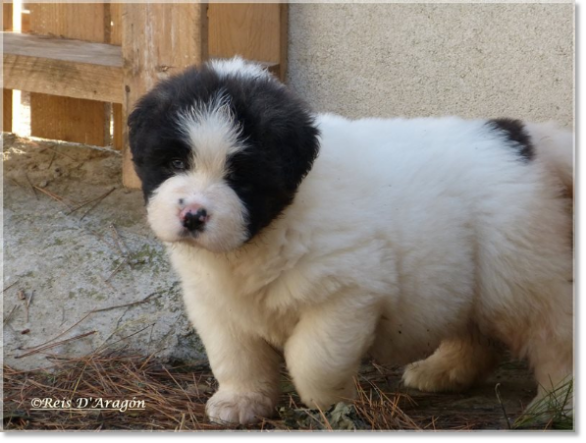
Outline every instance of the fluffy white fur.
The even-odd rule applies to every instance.
[[[223,77],[232,75],[233,76],[241,76],[257,78],[258,77],[267,77],[267,71],[259,64],[249,62],[238,56],[228,59],[214,59],[209,62],[215,71]]]
[[[332,115],[318,115],[321,149],[312,169],[301,184],[294,201],[281,216],[248,243],[230,252],[212,252],[203,244],[176,242],[168,247],[173,265],[181,277],[188,315],[203,340],[219,389],[206,406],[209,416],[216,421],[247,423],[270,414],[278,398],[279,365],[283,357],[304,403],[322,408],[354,395],[353,379],[361,359],[369,352],[386,365],[407,365],[404,378],[406,385],[429,391],[463,389],[481,378],[496,363],[499,350],[490,346],[488,338],[504,342],[516,356],[529,359],[540,387],[538,397],[572,376],[573,354],[572,216],[569,198],[560,197],[572,179],[572,135],[549,125],[528,125],[537,156],[530,163],[523,163],[502,134],[487,126],[485,121],[468,121],[457,118],[425,119],[366,119],[353,121]],[[219,238],[228,237],[226,250],[242,238],[242,207],[220,177],[206,181],[197,171],[176,177],[163,184],[149,204],[149,221],[161,239],[172,242],[177,222],[175,202],[187,195],[213,206],[210,224],[217,218],[214,211],[225,211],[224,224],[216,231]]]

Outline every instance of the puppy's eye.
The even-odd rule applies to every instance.
[[[181,171],[186,169],[186,166],[184,161],[179,159],[173,159],[170,164],[171,164],[171,166],[174,170]]]

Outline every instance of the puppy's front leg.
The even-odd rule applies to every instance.
[[[204,344],[211,368],[219,384],[219,389],[206,403],[206,412],[211,421],[222,423],[245,424],[256,422],[261,418],[271,416],[278,399],[279,365],[281,358],[273,348],[260,337],[250,335],[209,310],[201,309],[190,315]]]
[[[372,343],[378,314],[377,305],[361,303],[359,294],[354,294],[354,297],[344,297],[311,309],[303,314],[292,335],[285,345],[285,356],[288,368],[301,399],[307,406],[325,409],[338,401],[351,400],[355,395],[353,377],[358,371],[361,359]]]

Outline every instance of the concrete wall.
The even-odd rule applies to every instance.
[[[553,119],[571,128],[573,117],[573,99],[574,5],[561,4],[290,4],[289,82],[291,86],[317,110],[340,113],[349,117],[378,116],[421,116],[455,114],[467,117],[513,117],[540,121]]]

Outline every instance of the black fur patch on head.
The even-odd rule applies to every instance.
[[[146,201],[158,187],[173,174],[167,166],[175,159],[187,159],[192,154],[177,124],[179,115],[194,106],[204,106],[221,95],[227,98],[234,121],[234,125],[240,127],[239,140],[247,148],[228,157],[225,180],[238,196],[248,211],[247,225],[250,238],[271,222],[292,202],[298,187],[304,177],[310,170],[319,150],[318,133],[312,113],[306,105],[273,77],[254,77],[227,74],[221,75],[205,64],[201,69],[192,68],[159,84],[139,101],[128,122],[130,128],[129,139],[136,171],[141,180]],[[194,166],[197,171],[197,157]]]
[[[491,119],[486,123],[496,130],[503,131],[511,142],[511,146],[517,151],[523,161],[528,162],[534,158],[535,154],[533,146],[529,135],[526,131],[523,123],[519,120],[504,118],[497,119]]]

